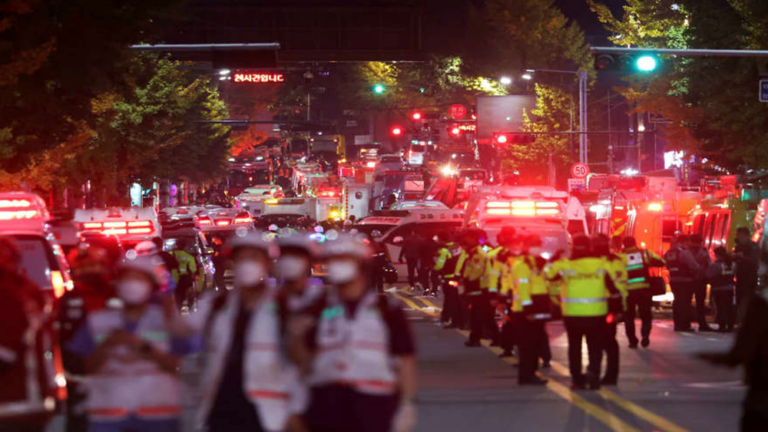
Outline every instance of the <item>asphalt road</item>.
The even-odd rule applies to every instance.
[[[554,359],[551,369],[541,370],[541,374],[551,380],[546,387],[517,386],[514,359],[497,359],[498,347],[467,348],[463,346],[467,333],[454,330],[444,330],[435,322],[441,305],[438,300],[426,299],[400,291],[389,294],[401,299],[411,319],[419,346],[419,391],[417,399],[419,411],[418,431],[462,432],[467,431],[724,431],[738,431],[740,404],[746,390],[740,380],[742,371],[715,368],[694,358],[695,352],[725,350],[731,346],[733,335],[710,333],[674,333],[670,320],[662,318],[654,322],[649,349],[629,350],[620,324],[621,373],[618,387],[605,387],[599,391],[571,391],[567,365],[567,339],[561,322],[549,323],[547,327]],[[588,363],[584,347],[584,364]]]
[[[550,431],[629,432],[644,431],[676,432],[737,431],[744,388],[741,384],[741,371],[713,367],[694,358],[695,352],[728,350],[734,336],[714,333],[674,333],[671,321],[663,316],[654,323],[649,349],[630,350],[620,325],[621,369],[619,385],[597,391],[571,391],[567,365],[567,341],[563,325],[558,322],[547,324],[553,356],[552,368],[539,371],[551,381],[544,387],[518,386],[515,359],[497,359],[500,349],[491,347],[467,348],[463,346],[468,332],[442,329],[437,320],[441,305],[440,299],[425,298],[400,290],[387,294],[400,300],[410,319],[418,343],[419,390],[417,398],[418,414],[417,431],[429,432]],[[182,370],[183,381],[190,386],[185,393],[185,423],[189,426],[197,396],[192,388],[195,381],[195,357],[186,360]],[[63,418],[57,417],[46,432],[64,432]],[[584,348],[584,364],[588,363]]]

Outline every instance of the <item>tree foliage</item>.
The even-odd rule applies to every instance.
[[[765,61],[751,58],[693,57],[664,57],[661,71],[652,75],[629,77],[628,86],[620,91],[635,107],[635,111],[648,112],[663,118],[667,124],[661,126],[666,131],[670,148],[687,150],[731,170],[752,168],[761,169],[768,168],[768,139],[763,132],[768,126],[768,118],[764,110],[765,106],[757,101],[756,94],[759,78],[765,71]],[[591,6],[608,30],[614,33],[612,41],[618,45],[632,44],[642,47],[663,47],[705,49],[768,49],[768,3],[758,0],[656,0],[650,1],[628,0],[621,18],[613,17],[607,7],[589,0]]]

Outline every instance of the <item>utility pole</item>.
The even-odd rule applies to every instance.
[[[580,132],[588,132],[587,119],[587,71],[578,71],[579,83],[580,120]],[[588,165],[588,144],[587,133],[580,134],[580,162]]]

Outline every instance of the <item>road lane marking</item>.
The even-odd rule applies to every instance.
[[[442,311],[442,308],[441,308],[437,306],[429,300],[423,297],[418,297],[411,294],[405,290],[401,289],[397,291],[395,291],[413,300],[417,300],[422,302],[423,303],[428,307],[426,308],[432,308],[433,310]]]
[[[434,317],[439,317],[439,314],[431,310],[426,309],[419,306],[411,300],[400,294],[396,292],[391,292],[389,293],[405,303],[410,307],[415,310],[419,311],[427,315]]]
[[[631,426],[613,414],[588,401],[569,388],[549,378],[547,385],[549,389],[603,423],[614,431],[621,432],[640,432],[637,428]],[[612,402],[638,418],[651,424],[666,432],[691,432],[665,418],[660,416],[605,388],[596,392],[605,400]],[[570,378],[570,372],[568,368],[559,362],[552,360],[550,364],[553,371],[563,377]],[[412,307],[428,315],[437,316],[428,308],[421,308],[413,302],[396,293],[391,293]],[[490,342],[486,340],[481,340],[482,345],[497,355],[504,351],[500,348],[490,346]],[[517,364],[517,360],[513,357],[500,359],[512,365]],[[467,339],[469,332],[465,330],[456,330]],[[543,378],[548,378],[538,370],[537,375]]]

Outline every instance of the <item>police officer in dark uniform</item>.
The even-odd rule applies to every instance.
[[[691,299],[693,291],[692,285],[694,280],[694,275],[698,273],[700,269],[687,247],[688,243],[688,237],[684,235],[678,236],[664,256],[669,274],[669,280],[674,297],[673,304],[673,313],[674,331],[678,331],[688,332],[693,331],[690,326],[691,308]]]

